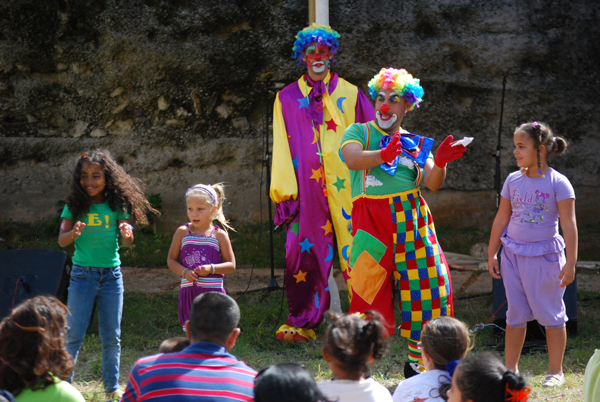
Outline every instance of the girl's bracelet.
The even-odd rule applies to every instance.
[[[185,278],[186,272],[186,271],[190,271],[189,270],[188,268],[184,268],[184,270],[182,272],[181,276]]]
[[[211,264],[212,270],[212,274],[215,274],[215,268],[214,264]]]

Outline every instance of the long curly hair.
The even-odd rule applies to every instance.
[[[22,303],[7,317],[0,323],[0,389],[8,390],[16,396],[25,388],[29,388],[33,390],[44,389],[48,386],[54,384],[53,376],[63,379],[68,379],[73,370],[73,360],[65,349],[65,339],[67,328],[67,307],[56,298],[52,296],[38,296]]]
[[[103,167],[105,182],[104,197],[108,201],[110,209],[116,212],[119,208],[123,213],[128,212],[132,223],[143,226],[148,224],[147,211],[160,216],[160,212],[153,208],[144,195],[144,187],[141,181],[128,175],[125,171],[114,159],[108,150],[102,149],[96,149],[82,154],[78,159],[74,170],[70,194],[67,198],[66,203],[75,221],[80,215],[88,212],[92,200],[81,184],[81,176],[82,166],[86,163],[97,163]]]

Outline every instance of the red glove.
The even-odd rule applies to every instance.
[[[390,141],[387,146],[380,151],[380,156],[383,161],[387,163],[394,161],[396,157],[402,153],[401,143],[400,141],[401,135],[399,131],[392,136]]]
[[[435,157],[435,163],[438,167],[442,168],[446,167],[447,163],[454,160],[461,158],[466,150],[465,146],[461,144],[453,147],[452,144],[453,136],[449,135],[440,145],[437,150]]]

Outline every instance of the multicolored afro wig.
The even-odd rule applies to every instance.
[[[424,90],[420,85],[420,80],[415,78],[404,69],[382,68],[378,74],[371,79],[368,85],[370,94],[372,99],[376,99],[378,93],[382,90],[392,89],[406,100],[411,103],[410,110],[414,109],[415,104],[418,108],[424,94]]]
[[[311,25],[298,32],[294,44],[292,57],[297,60],[299,66],[306,67],[306,63],[302,59],[306,48],[314,42],[327,46],[334,55],[337,51],[339,47],[337,39],[341,36],[329,26],[314,23]],[[333,57],[330,63],[330,65],[333,65]]]

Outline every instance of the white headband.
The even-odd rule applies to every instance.
[[[211,198],[213,202],[213,205],[218,205],[217,202],[217,194],[212,185],[207,185],[199,184],[201,185],[196,185],[186,191],[185,197],[187,198],[187,197],[191,190],[197,189],[206,192]]]

